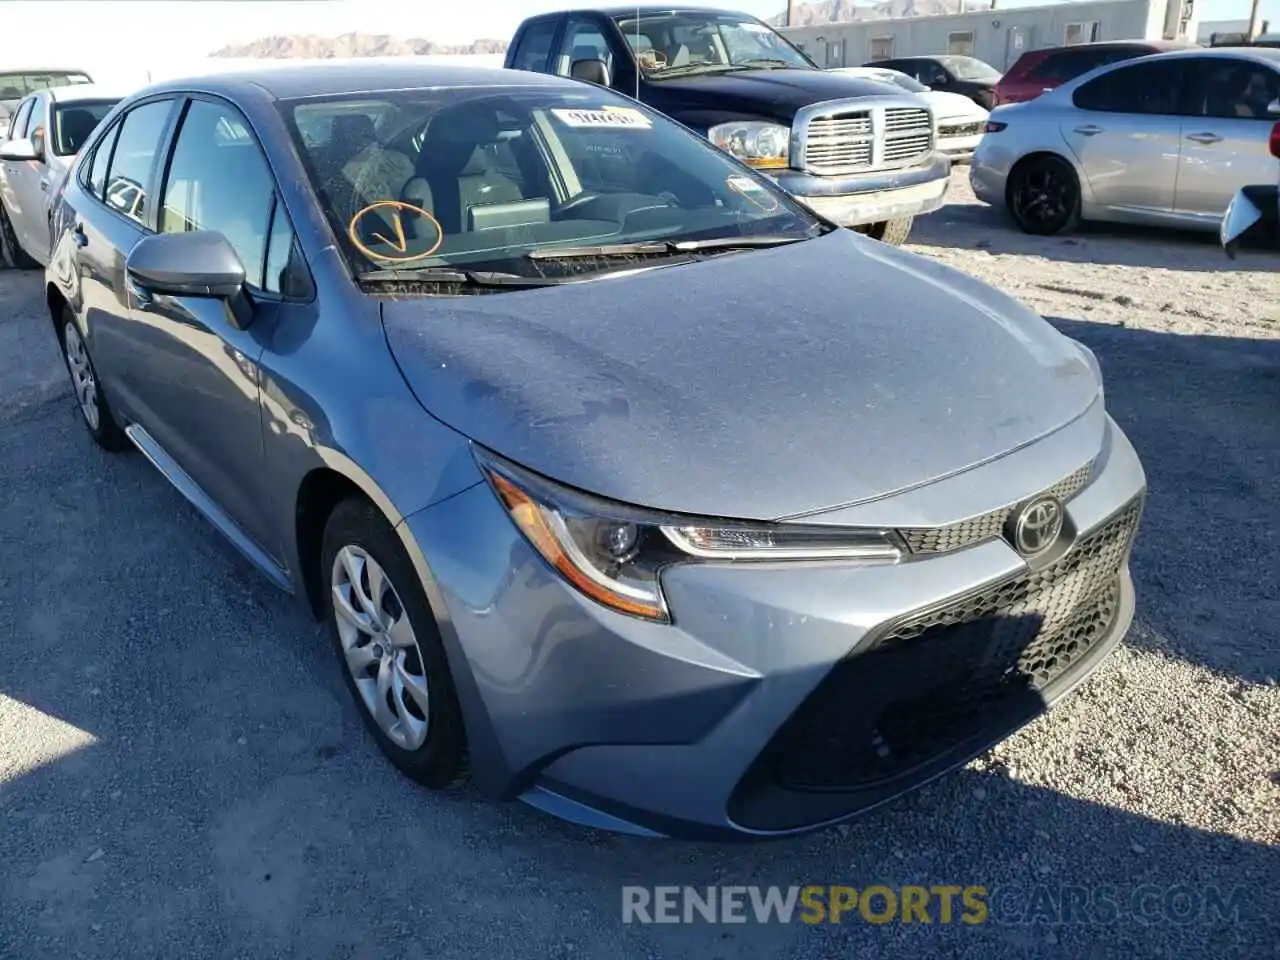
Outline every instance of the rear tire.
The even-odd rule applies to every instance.
[[[89,352],[70,309],[64,307],[61,314],[62,326],[59,335],[64,361],[70,377],[74,395],[81,412],[87,430],[96,444],[106,450],[114,452],[130,449],[131,443],[115,419],[104,394]]]
[[[326,525],[321,548],[321,588],[324,612],[341,672],[363,721],[385,755],[406,776],[432,789],[449,788],[467,780],[468,758],[461,711],[437,623],[416,570],[393,527],[367,501],[352,496],[336,505]]]
[[[19,244],[12,223],[1,201],[0,204],[0,259],[15,269],[24,270],[36,269],[41,265],[24,251]]]
[[[909,236],[913,225],[914,217],[905,217],[872,224],[867,234],[875,239],[890,245],[899,246],[905,243]]]
[[[1006,204],[1011,217],[1023,232],[1033,235],[1047,236],[1071,230],[1079,224],[1081,208],[1081,189],[1074,168],[1064,160],[1055,156],[1038,156],[1021,161],[1010,174],[1006,194]]]

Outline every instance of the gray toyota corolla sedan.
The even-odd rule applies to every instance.
[[[105,449],[137,448],[265,575],[330,622],[338,667],[378,744],[405,774],[433,788],[470,778],[492,797],[517,798],[577,822],[648,835],[763,836],[799,832],[861,812],[942,774],[1016,729],[1087,675],[1128,630],[1135,602],[1127,565],[1147,485],[1136,453],[1106,411],[1096,358],[1020,304],[957,271],[824,223],[691,131],[602,88],[529,73],[404,65],[283,68],[151,87],[122,102],[97,129],[58,203],[46,297],[89,433]]]

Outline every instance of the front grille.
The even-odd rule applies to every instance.
[[[920,108],[887,108],[885,112],[885,140],[883,155],[885,164],[905,164],[927,155],[933,147],[933,125],[930,111]]]
[[[1014,505],[949,525],[927,528],[907,528],[899,531],[911,553],[933,554],[948,552],[1000,537],[1016,505]],[[1064,502],[1070,500],[1088,484],[1094,465],[1091,461],[1042,493],[1054,495]]]
[[[873,161],[873,128],[870,112],[861,111],[814,119],[809,123],[805,152],[807,167],[817,173],[832,173],[870,167]]]
[[[948,138],[953,137],[959,137],[976,135],[983,132],[986,123],[981,121],[969,122],[971,123],[939,125],[939,136]]]
[[[1121,606],[1121,570],[1137,529],[1142,508],[1141,496],[1079,542],[1058,561],[1037,572],[1027,572],[895,623],[872,642],[843,660],[782,727],[758,759],[749,776],[793,791],[857,791],[900,779],[996,730],[1008,729],[1010,717],[1042,708],[1041,690],[1064,677],[1110,632]]]

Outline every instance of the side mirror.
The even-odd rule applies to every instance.
[[[575,79],[603,86],[608,86],[610,82],[608,67],[603,60],[595,59],[575,60],[571,67],[570,76]]]
[[[219,299],[226,303],[229,322],[238,329],[246,329],[253,320],[253,305],[245,289],[246,272],[240,258],[225,236],[214,230],[148,236],[135,245],[126,259],[125,266],[129,280],[142,300],[147,301],[152,294]]]
[[[3,142],[0,146],[0,160],[13,161],[27,161],[38,160],[39,156],[34,147],[31,140],[24,138],[18,138]]]
[[[34,160],[44,162],[46,153],[45,132],[43,127],[37,127],[31,133],[29,138],[31,143],[32,149],[35,155]]]

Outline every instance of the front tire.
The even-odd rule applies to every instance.
[[[436,621],[415,568],[391,525],[366,501],[352,497],[336,506],[325,527],[321,552],[321,569],[324,579],[324,610],[344,679],[366,726],[391,762],[409,778],[436,790],[464,782],[468,772],[464,729],[459,704]]]
[[[21,270],[29,270],[39,268],[39,263],[22,249],[17,239],[15,230],[2,202],[0,202],[0,261],[6,262],[14,268]]]
[[[1018,227],[1028,234],[1046,236],[1071,230],[1080,222],[1081,192],[1078,179],[1072,166],[1060,157],[1041,156],[1027,159],[1018,164],[1010,175],[1006,197],[1008,210]]]
[[[905,243],[909,236],[913,225],[914,217],[905,217],[872,224],[867,234],[875,239],[890,245],[899,246]]]
[[[63,349],[63,355],[75,396],[88,432],[97,445],[108,451],[121,451],[130,447],[127,437],[116,421],[102,390],[90,355],[70,310],[64,309],[61,316],[63,326],[60,337]]]

